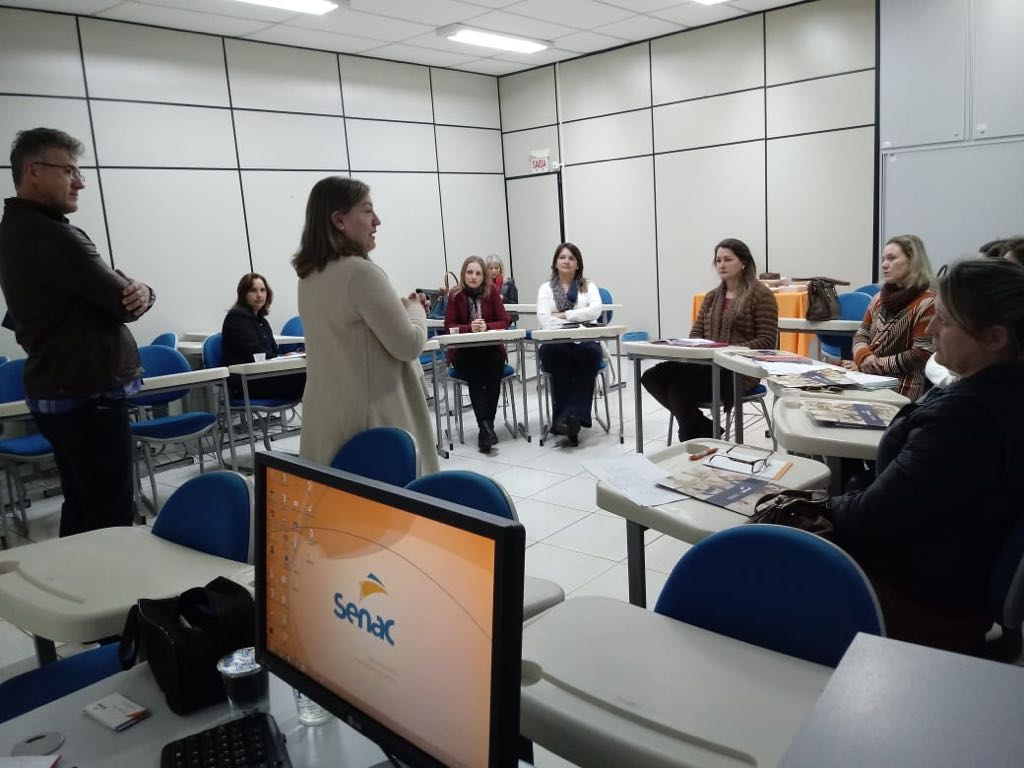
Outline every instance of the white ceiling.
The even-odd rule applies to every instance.
[[[705,6],[691,0],[334,0],[340,7],[326,15],[316,16],[272,9],[233,0],[0,0],[0,5],[66,12],[145,24],[451,68],[494,75],[501,75],[729,18],[791,4],[797,0],[731,0],[723,5]],[[503,53],[452,42],[437,36],[436,29],[460,21],[483,29],[553,41],[553,47],[534,55]]]

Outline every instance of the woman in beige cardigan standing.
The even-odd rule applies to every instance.
[[[375,247],[375,232],[381,222],[374,210],[367,185],[355,179],[330,176],[315,184],[309,196],[300,248],[292,263],[299,277],[298,303],[305,334],[307,373],[300,456],[327,465],[350,437],[365,429],[382,425],[404,428],[416,438],[422,472],[438,470],[430,419],[420,380],[419,359],[426,337],[426,315],[422,299],[415,293],[400,299],[383,270],[369,259],[368,253]]]

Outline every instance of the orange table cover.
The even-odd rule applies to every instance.
[[[780,317],[805,318],[808,303],[807,292],[802,292],[776,292],[775,295],[778,305]],[[779,349],[793,352],[808,357],[810,356],[810,348],[813,334],[803,334],[783,332],[779,334]],[[695,322],[705,294],[701,293],[694,296],[692,306],[691,322]]]

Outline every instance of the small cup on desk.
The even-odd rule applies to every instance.
[[[223,679],[232,715],[238,717],[256,711],[268,711],[269,677],[267,670],[255,661],[255,648],[250,647],[240,649],[222,658],[216,666]]]
[[[325,709],[297,689],[293,688],[298,716],[299,722],[304,725],[311,726],[321,725],[331,719],[332,715]]]
[[[253,356],[254,362],[262,362],[266,360],[266,353],[254,353]]]
[[[455,335],[459,333],[461,329],[457,326],[452,326],[447,329],[449,335]]]

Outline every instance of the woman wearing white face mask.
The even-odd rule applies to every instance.
[[[472,406],[479,428],[478,445],[481,452],[487,452],[499,441],[493,425],[501,387],[501,380],[507,355],[504,344],[461,349],[449,348],[447,352],[448,362],[456,368],[460,377],[467,381]],[[445,328],[457,327],[460,332],[477,332],[506,329],[508,325],[508,317],[500,296],[490,280],[482,258],[470,255],[464,262],[461,269],[459,289],[449,295],[445,316]]]

